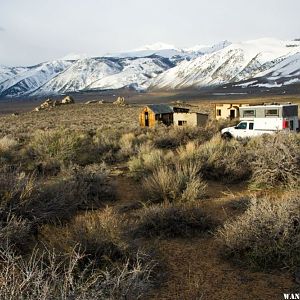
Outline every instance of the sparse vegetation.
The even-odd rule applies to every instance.
[[[122,106],[105,104],[98,104],[62,106],[48,111],[22,114],[13,117],[3,116],[0,121],[0,214],[0,299],[139,299],[147,297],[157,277],[168,282],[164,288],[169,289],[176,283],[167,281],[179,275],[182,267],[184,285],[197,286],[197,294],[202,295],[202,283],[199,272],[208,272],[206,262],[202,262],[203,257],[208,259],[211,251],[213,257],[209,263],[218,263],[218,270],[213,273],[220,276],[219,264],[228,263],[228,259],[255,268],[295,269],[300,265],[299,234],[299,195],[298,191],[300,166],[299,162],[300,140],[297,134],[278,134],[241,141],[220,139],[219,130],[229,122],[210,121],[205,128],[176,128],[163,126],[152,129],[139,128],[137,120],[140,107],[128,105]],[[162,259],[166,264],[162,271],[155,267],[155,261]],[[159,289],[154,294],[167,298],[173,298]],[[243,271],[233,264],[233,275]],[[219,243],[214,240],[216,229]],[[289,191],[281,200],[280,194]],[[153,243],[157,249],[153,255]]]
[[[248,264],[253,267],[263,268],[270,268],[274,267],[285,268],[294,268],[298,266],[300,262],[300,249],[299,245],[300,231],[299,221],[300,217],[300,208],[299,193],[293,192],[279,199],[270,199],[269,197],[261,198],[253,198],[249,207],[246,212],[234,220],[227,221],[222,229],[220,229],[218,235],[227,254],[228,255],[238,259],[242,262]]]

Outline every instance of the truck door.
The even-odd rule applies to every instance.
[[[248,123],[246,122],[241,122],[235,127],[236,131],[236,137],[238,137],[243,138],[248,136],[247,133],[247,129]]]
[[[248,128],[249,132],[248,130],[248,136],[254,136],[255,135],[254,126],[254,122],[249,122],[248,124]]]

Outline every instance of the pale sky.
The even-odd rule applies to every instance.
[[[235,42],[265,37],[270,37],[282,39],[292,39],[300,37],[300,0],[277,1],[273,0],[253,0],[249,1],[235,0],[100,0],[0,0],[0,65],[32,65],[41,62],[61,58],[71,53],[99,56],[109,53],[133,49],[146,44],[161,42],[172,44],[178,47],[189,47],[199,44],[212,44],[226,39]]]

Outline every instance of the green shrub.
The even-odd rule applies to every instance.
[[[227,221],[224,225],[218,232],[218,237],[227,256],[232,257],[252,267],[261,268],[270,268],[274,267],[281,268],[286,267],[291,268],[298,267],[300,262],[300,246],[299,242],[300,238],[300,197],[298,192],[293,192],[280,199],[272,200],[268,198],[253,198],[249,207],[246,212],[234,220]]]

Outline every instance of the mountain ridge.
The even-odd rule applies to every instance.
[[[200,89],[206,87],[222,86],[228,84],[243,88],[251,88],[265,86],[269,88],[294,84],[300,82],[300,41],[285,41],[269,38],[260,39],[236,43],[232,43],[226,40],[211,46],[198,46],[182,49],[177,48],[171,45],[160,43],[152,45],[147,45],[128,52],[118,53],[97,57],[85,57],[77,59],[63,59],[46,62],[27,67],[12,67],[0,66],[0,96],[5,98],[57,95],[76,92],[128,88],[132,88],[138,91],[143,90],[155,90]]]

